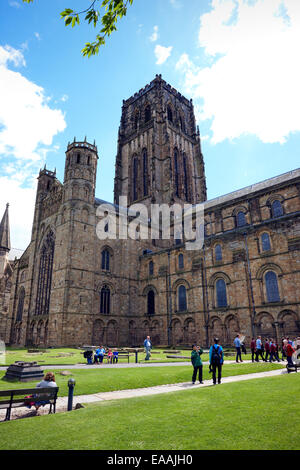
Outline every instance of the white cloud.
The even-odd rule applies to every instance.
[[[156,64],[159,65],[163,64],[168,58],[170,55],[173,48],[172,46],[168,47],[165,47],[160,45],[156,45],[154,52],[155,52],[156,60],[157,58]]]
[[[150,41],[152,42],[156,42],[158,38],[158,26],[154,26],[152,35],[149,38]]]
[[[9,46],[0,47],[0,177],[0,201],[10,203],[10,215],[12,243],[14,247],[24,249],[30,240],[35,196],[36,178],[40,167],[45,163],[48,151],[56,150],[50,147],[54,136],[65,129],[66,124],[62,110],[50,108],[50,100],[45,94],[43,88],[30,81],[19,72],[13,70],[8,66],[24,67],[26,63],[22,52]]]
[[[69,98],[67,94],[65,94],[61,97],[61,101],[66,102]]]
[[[41,40],[41,37],[39,33],[37,32],[34,33],[34,34],[37,39],[40,40]]]
[[[11,62],[16,66],[25,65],[25,60],[21,51],[16,50],[8,46],[4,47],[0,46],[0,100],[1,104],[0,111],[0,153],[5,155],[27,160],[40,160],[38,149],[40,145],[51,145],[53,136],[65,129],[66,124],[62,111],[57,109],[51,109],[48,104],[49,100],[45,95],[43,88],[31,82],[18,72],[8,69],[8,63]]]
[[[211,119],[212,143],[218,143],[228,138],[233,139],[246,134],[253,134],[266,143],[284,143],[290,133],[300,131],[300,95],[299,91],[300,73],[299,49],[300,37],[300,2],[292,0],[258,0],[254,1],[240,0],[212,0],[212,10],[200,17],[199,46],[203,48],[208,62],[213,63],[201,69],[186,53],[180,57],[176,67],[184,73],[185,88],[196,98],[202,101],[200,116],[202,120]]]

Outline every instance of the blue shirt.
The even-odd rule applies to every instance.
[[[240,342],[239,338],[235,338],[234,343],[235,347],[240,347],[241,346],[241,342]]]
[[[211,365],[212,353],[212,348],[214,348],[215,346],[216,349],[219,348],[220,355],[221,357],[220,364],[223,364],[224,360],[223,355],[223,350],[222,346],[218,345],[219,344],[215,344],[210,347],[209,356],[209,361]]]
[[[257,349],[261,349],[261,341],[262,340],[258,339],[256,341],[256,347]]]

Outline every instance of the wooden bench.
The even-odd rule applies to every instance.
[[[54,414],[56,410],[56,403],[59,387],[48,387],[40,388],[36,387],[38,388],[34,388],[7,390],[0,391],[0,409],[6,409],[6,414],[5,421],[10,420],[12,408],[27,407],[29,402],[32,404],[38,402],[44,401],[50,404],[49,415],[52,411],[52,406]],[[33,397],[27,398],[24,397],[29,395],[33,395]],[[1,399],[2,396],[5,399]]]
[[[290,365],[292,364],[287,364],[286,366],[288,374],[289,373],[293,371],[297,372],[297,369],[300,369],[300,364],[296,364]]]

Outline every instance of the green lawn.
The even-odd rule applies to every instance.
[[[70,370],[72,376],[62,376],[59,370],[54,371],[57,384],[60,388],[59,392],[59,396],[68,396],[68,390],[67,383],[70,377],[76,379],[76,384],[74,393],[77,395],[97,393],[118,390],[141,388],[159,385],[177,383],[191,381],[192,373],[192,366],[175,366],[132,368],[123,369],[119,368],[104,369],[99,366],[99,369],[85,369],[87,370],[74,369]],[[273,370],[283,367],[278,364],[262,363],[238,364],[225,364],[223,367],[223,376],[231,376]],[[37,381],[23,383],[3,380],[4,372],[0,373],[0,390],[35,387]],[[211,375],[208,370],[208,366],[204,365],[203,370],[204,379],[211,379]]]
[[[0,424],[1,434],[0,448],[10,450],[20,449],[51,450],[75,449],[80,450],[95,449],[128,450],[132,449],[167,450],[219,449],[224,450],[300,450],[300,374],[287,374],[282,376],[196,389],[155,396],[113,401],[90,405],[83,409],[69,412],[8,422]]]
[[[63,348],[47,349],[46,351],[42,351],[38,353],[28,353],[27,348],[12,348],[8,347],[6,350],[5,359],[5,365],[9,365],[17,361],[35,361],[42,365],[67,365],[78,364],[82,363],[86,365],[86,361],[83,357],[82,351],[75,348]],[[153,363],[158,362],[179,362],[189,360],[189,359],[181,359],[167,358],[167,355],[177,355],[170,350],[169,354],[164,353],[165,349],[153,349],[151,358],[149,362]],[[180,350],[179,355],[190,358],[191,351],[187,350]],[[145,352],[140,352],[138,355],[139,362],[144,363]],[[135,363],[135,355],[133,352],[130,358],[130,363]],[[202,361],[208,361],[208,354],[204,353],[202,356]],[[242,356],[244,360],[251,359],[251,354],[243,355]],[[235,360],[235,355],[233,352],[231,357],[226,357],[227,360]],[[120,363],[127,363],[127,358],[120,358]]]

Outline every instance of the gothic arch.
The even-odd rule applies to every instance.
[[[118,324],[116,320],[111,320],[107,323],[106,330],[106,341],[108,346],[117,346],[119,337],[119,329]]]
[[[221,345],[224,341],[224,325],[222,321],[219,317],[215,316],[214,316],[210,319],[209,326],[209,335],[210,343],[213,343],[214,338],[219,338],[219,341]]]
[[[233,341],[236,336],[236,335],[240,333],[240,329],[238,317],[233,314],[229,314],[225,319],[224,323],[226,335],[226,342],[228,345],[232,345]]]
[[[278,318],[279,330],[279,334],[282,336],[287,336],[290,338],[294,338],[298,336],[300,336],[300,326],[299,315],[295,312],[291,310],[284,310],[279,313]]]
[[[184,327],[184,343],[188,345],[191,345],[196,343],[197,342],[197,338],[196,325],[194,318],[188,317],[190,318],[185,319],[183,329]]]
[[[171,325],[172,337],[172,344],[176,346],[177,345],[182,344],[184,339],[184,333],[181,321],[177,318],[173,318]]]
[[[100,319],[96,319],[93,324],[92,335],[92,344],[96,346],[101,346],[104,341],[104,322]]]
[[[276,331],[274,322],[274,318],[269,312],[263,311],[258,314],[256,318],[255,323],[256,334],[260,336],[269,338],[276,338]]]

